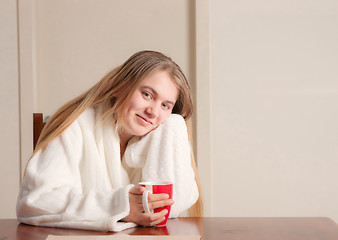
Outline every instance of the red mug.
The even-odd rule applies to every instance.
[[[161,227],[166,225],[168,218],[170,213],[171,207],[170,205],[165,207],[157,208],[151,211],[149,210],[148,201],[148,195],[149,193],[154,194],[158,194],[165,193],[169,195],[169,199],[172,199],[173,193],[173,183],[169,182],[157,183],[146,182],[143,182],[139,183],[139,186],[143,186],[147,189],[143,192],[142,199],[143,208],[146,213],[156,213],[161,211],[165,209],[169,212],[165,215],[165,220],[155,226]]]

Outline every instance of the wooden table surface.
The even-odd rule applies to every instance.
[[[117,234],[142,235],[200,235],[201,239],[216,240],[269,240],[338,240],[338,226],[335,222],[328,218],[178,218],[169,220],[166,227],[159,228],[153,227],[139,227],[128,229]],[[35,240],[46,239],[48,235],[62,235],[66,236],[79,235],[113,235],[117,233],[100,232],[54,228],[38,227],[21,224],[15,219],[0,219],[0,240],[9,240],[13,239],[28,240]]]

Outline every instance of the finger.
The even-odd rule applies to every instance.
[[[141,205],[139,206],[138,207],[138,208],[142,208],[143,210],[142,201],[142,195],[140,194],[135,194],[131,193],[130,192],[129,197],[130,202],[134,203],[138,205]]]
[[[148,203],[149,209],[152,210],[158,208],[169,206],[174,204],[174,200],[172,199],[168,199],[160,201],[159,201]]]
[[[165,193],[161,193],[163,194],[149,194],[148,197],[148,202],[152,202],[157,201],[164,200],[169,198],[169,195]]]
[[[129,193],[137,195],[141,195],[145,190],[145,187],[139,186],[135,186],[131,188],[129,192]]]
[[[165,217],[162,217],[157,220],[150,223],[150,226],[154,226],[164,221],[165,219]]]
[[[153,215],[153,221],[150,222],[150,226],[153,226],[162,222],[165,220],[165,216],[168,212],[168,210],[166,209],[162,210],[161,212],[155,213]]]
[[[144,214],[143,216],[142,225],[147,226],[153,226],[159,223],[160,223],[165,220],[165,215],[169,212],[165,209],[160,212],[151,214]]]

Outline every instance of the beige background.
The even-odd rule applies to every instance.
[[[32,149],[31,112],[42,112],[47,115],[51,114],[61,105],[93,84],[112,68],[136,51],[143,49],[159,50],[169,55],[181,65],[194,87],[196,107],[194,119],[197,160],[202,181],[207,216],[327,216],[338,222],[338,129],[337,125],[338,119],[338,46],[338,7],[336,1],[274,0],[239,1],[215,0],[147,0],[143,1],[79,0],[5,0],[0,3],[0,50],[1,104],[4,114],[1,114],[1,147],[0,190],[2,194],[0,209],[0,218],[14,218],[16,197],[19,189],[21,174]]]
[[[212,191],[211,213],[216,216],[330,216],[338,223],[338,52],[338,1],[325,0],[321,1],[289,0],[223,1],[210,1],[210,19],[211,111],[212,168],[211,181]]]
[[[18,55],[18,44],[16,6],[16,1],[11,1],[7,0],[0,3],[0,102],[1,106],[0,123],[0,144],[1,148],[0,169],[0,190],[1,194],[0,207],[0,217],[5,218],[14,217],[15,209],[15,203],[20,183],[20,148],[19,101],[19,78]]]

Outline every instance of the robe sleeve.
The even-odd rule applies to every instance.
[[[83,162],[84,154],[87,150],[84,149],[84,141],[83,130],[76,120],[59,136],[50,142],[46,148],[38,151],[28,163],[26,171],[17,203],[17,217],[20,222],[32,225],[104,231],[119,231],[136,225],[133,223],[129,223],[118,221],[129,215],[129,190],[134,185],[129,185],[117,188],[105,189],[90,188],[85,191],[83,190],[86,183],[86,175],[91,169]]]
[[[141,139],[132,139],[125,153],[126,163],[131,167],[142,169],[141,181],[152,182],[173,182],[173,193],[174,205],[172,205],[169,217],[177,217],[183,213],[193,205],[197,200],[199,196],[198,188],[195,179],[195,175],[191,163],[191,150],[188,138],[187,126],[182,116],[173,113],[167,120],[156,129],[149,133]]]

